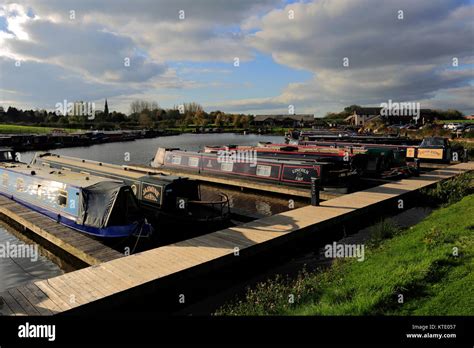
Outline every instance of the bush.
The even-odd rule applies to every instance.
[[[245,315],[249,313],[253,315],[274,315],[279,314],[294,307],[296,303],[301,303],[303,299],[317,296],[317,290],[314,282],[310,281],[312,277],[304,268],[298,275],[296,279],[292,279],[278,275],[264,282],[258,283],[254,289],[248,288],[244,299],[236,302],[225,305],[216,311],[215,315]]]
[[[369,228],[370,238],[370,244],[374,246],[378,245],[385,239],[391,238],[397,234],[402,230],[390,219],[386,219],[373,226]]]
[[[474,173],[463,173],[455,178],[437,183],[434,188],[424,189],[420,191],[423,201],[427,204],[443,205],[455,203],[471,193],[473,193],[473,185]]]

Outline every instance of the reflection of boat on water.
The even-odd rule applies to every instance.
[[[99,237],[113,237],[144,236],[151,234],[152,229],[141,213],[137,202],[130,187],[121,182],[91,175],[36,166],[28,165],[24,163],[3,161],[0,165],[0,194],[12,199],[61,223],[78,231]],[[13,157],[9,155],[2,154],[3,157]]]
[[[37,153],[31,163],[49,168],[65,169],[77,172],[83,172],[122,181],[131,187],[145,216],[152,222],[157,224],[170,223],[174,225],[191,224],[202,222],[207,224],[224,222],[230,218],[230,210],[229,201],[226,195],[221,194],[213,200],[201,200],[200,186],[198,181],[176,176],[169,175],[148,173],[145,168],[141,171],[129,169],[129,167],[47,153],[41,154]]]

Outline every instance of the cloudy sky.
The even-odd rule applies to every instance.
[[[289,105],[293,105],[296,113],[312,113],[322,117],[327,111],[340,111],[344,106],[355,104],[375,106],[390,99],[394,102],[420,102],[422,108],[456,108],[468,114],[474,114],[474,0],[323,0],[301,1],[269,0],[33,0],[7,1],[0,5],[0,105],[53,110],[57,102],[78,100],[93,101],[101,108],[106,97],[111,110],[129,112],[130,101],[140,98],[158,102],[163,108],[194,101],[203,105],[207,111],[220,110],[255,114],[272,113],[287,113]]]

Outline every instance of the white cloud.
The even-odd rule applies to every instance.
[[[261,29],[245,40],[255,48],[271,55],[278,63],[298,69],[313,71],[313,79],[308,82],[290,84],[278,97],[249,100],[248,106],[254,110],[292,103],[306,110],[311,109],[329,111],[337,104],[339,108],[351,104],[377,104],[388,99],[406,101],[428,100],[437,97],[439,90],[460,88],[473,89],[470,84],[474,77],[471,64],[474,54],[473,5],[453,0],[448,1],[428,0],[411,1],[342,0],[289,4],[284,8],[271,11],[260,19],[252,18],[248,27]],[[454,57],[459,58],[459,67],[455,68],[451,66]],[[343,60],[346,56],[349,60],[349,67],[343,67]],[[404,20],[398,20],[399,10],[403,10]],[[294,11],[294,20],[288,17],[289,10]],[[473,100],[463,107],[473,108]],[[237,104],[229,101],[228,106]]]
[[[295,105],[297,112],[315,112],[319,115],[340,109],[349,104],[376,105],[386,100],[417,101],[442,107],[443,101],[451,106],[455,100],[465,111],[473,109],[472,99],[466,98],[465,93],[472,91],[474,51],[473,43],[474,29],[472,18],[474,6],[467,1],[455,0],[319,0],[284,5],[282,0],[197,1],[183,0],[103,1],[99,0],[20,0],[0,6],[0,16],[7,16],[9,32],[0,30],[0,57],[5,57],[0,66],[6,70],[0,81],[0,89],[20,91],[23,98],[4,93],[3,100],[21,99],[46,104],[63,94],[80,95],[84,99],[105,97],[126,100],[130,96],[175,95],[168,90],[196,90],[205,86],[225,91],[223,87],[246,83],[259,84],[257,75],[254,80],[207,81],[212,74],[226,74],[226,69],[207,67],[169,68],[172,62],[226,62],[231,70],[234,57],[238,57],[244,62],[253,59],[255,51],[272,56],[279,64],[311,72],[314,76],[308,81],[291,83],[278,95],[261,98],[244,98],[234,101],[232,92],[207,106],[238,112],[285,112],[289,104]],[[21,82],[10,59],[23,59],[22,71],[28,71]],[[451,67],[453,57],[459,58],[459,67]],[[125,57],[131,58],[131,67],[124,67]],[[185,20],[178,19],[180,9],[185,11]],[[349,58],[349,67],[343,67],[343,57]],[[34,90],[45,86],[49,87],[34,95]],[[403,21],[396,18],[401,9],[404,16]],[[294,20],[288,17],[289,10],[294,11]],[[75,20],[69,18],[71,10],[75,11]],[[199,75],[206,73],[207,77],[200,82]],[[37,16],[32,18],[29,8]],[[463,97],[454,97],[462,92]]]

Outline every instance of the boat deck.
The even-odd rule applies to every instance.
[[[4,303],[0,308],[0,315],[48,315],[71,311],[92,311],[105,302],[111,303],[137,293],[142,297],[152,295],[154,289],[169,285],[166,281],[170,276],[178,274],[184,279],[191,274],[217,270],[264,252],[270,252],[272,248],[283,245],[291,238],[296,239],[323,232],[324,229],[355,217],[363,212],[367,213],[383,204],[387,204],[404,195],[474,169],[474,162],[457,164],[445,169],[433,171],[415,178],[405,179],[343,196],[324,202],[319,206],[308,206],[257,220],[237,227],[229,228],[181,242],[120,258],[53,278],[34,282],[0,293]],[[239,257],[234,253],[238,247]]]

